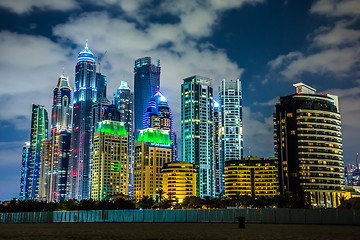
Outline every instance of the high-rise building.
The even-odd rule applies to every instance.
[[[297,90],[296,93],[285,97],[281,97],[279,103],[276,104],[276,112],[274,115],[275,139],[275,152],[278,159],[279,177],[279,185],[280,193],[302,191],[310,195],[314,206],[325,207],[336,207],[339,203],[339,196],[344,190],[344,171],[342,151],[341,123],[337,96],[326,94],[321,95],[316,94],[316,90],[302,83],[294,84]]]
[[[51,145],[51,140],[45,139],[43,141],[43,145],[42,150],[40,156],[40,171],[39,190],[39,194],[38,201],[45,201],[43,202],[49,201],[49,196],[50,196],[49,192],[51,187],[48,180],[49,180],[50,176],[50,169],[51,155],[52,157],[51,150],[52,146]]]
[[[24,195],[23,200],[38,200],[39,195],[40,169],[41,160],[40,158],[43,147],[43,143],[44,139],[48,139],[48,115],[46,109],[42,106],[34,104],[32,106],[31,128],[30,135],[30,144],[29,148],[28,161],[25,165],[26,166],[25,173],[26,178],[24,182]]]
[[[92,105],[97,101],[96,80],[96,68],[94,56],[86,44],[85,48],[79,53],[75,70],[75,88],[74,93],[73,116],[72,139],[72,148],[73,150],[71,160],[70,195],[69,193],[69,198],[80,200],[90,198],[91,178],[91,154],[93,122],[92,117]]]
[[[159,198],[158,192],[162,187],[162,180],[161,169],[165,163],[171,162],[172,156],[172,145],[168,130],[155,129],[151,128],[148,128],[140,131],[138,139],[135,143],[134,156],[134,176],[133,195],[136,200],[139,200],[146,196],[152,197],[155,201]]]
[[[128,195],[128,134],[126,131],[124,124],[117,121],[105,120],[98,124],[97,130],[94,134],[93,149],[92,178],[91,199],[98,201],[105,199],[107,196],[121,194]]]
[[[169,130],[171,142],[174,143],[173,119],[172,113],[167,101],[165,97],[164,97],[159,90],[148,102],[147,110],[144,114],[143,119],[143,124],[144,128],[154,128],[158,129]],[[172,156],[173,161],[176,161],[176,149],[173,143],[173,158]]]
[[[215,183],[215,191],[216,195],[219,195],[220,193],[220,180],[219,169],[220,165],[219,160],[219,105],[214,99],[214,163]]]
[[[176,199],[181,204],[185,197],[196,196],[197,191],[196,190],[197,185],[196,181],[196,177],[197,169],[196,165],[187,162],[177,161],[172,161],[164,164],[161,170],[162,176],[162,188],[164,192],[168,199],[175,203]]]
[[[126,130],[128,134],[129,146],[128,144],[129,156],[129,196],[133,196],[132,191],[133,193],[133,165],[134,163],[133,158],[134,140],[133,131],[134,133],[133,126],[133,95],[130,89],[125,81],[121,81],[121,83],[119,87],[115,93],[113,93],[113,103],[117,108],[120,113],[120,119],[119,121],[124,123]]]
[[[198,185],[197,189],[199,197],[211,196],[212,198],[215,194],[214,151],[214,127],[213,120],[214,116],[213,109],[213,90],[210,84],[210,79],[198,76],[191,76],[193,77],[186,78],[181,86],[181,155],[182,161],[184,161],[195,164],[198,168],[198,176],[197,181]]]
[[[135,117],[134,121],[135,131],[135,140],[137,140],[138,133],[142,129],[144,129],[143,124],[143,115],[146,111],[148,102],[150,98],[154,96],[159,89],[160,85],[160,60],[158,60],[157,65],[153,64],[150,57],[146,57],[135,60],[134,77],[134,107]]]
[[[107,98],[103,97],[103,98],[97,100],[92,106],[92,120],[93,132],[96,132],[97,128],[99,122],[103,121],[105,118],[105,112],[107,108],[111,105],[111,103]]]
[[[241,82],[238,78],[236,81],[229,81],[223,80],[219,88],[219,158],[219,192],[224,193],[225,189],[224,182],[225,184],[224,169],[226,161],[234,160],[238,160],[242,159],[243,155],[243,142],[242,109],[242,99]]]
[[[230,160],[225,162],[224,174],[225,178],[225,197],[230,198],[235,197],[239,195],[248,195],[254,197],[258,197],[262,196],[267,197],[272,197],[278,194],[278,170],[276,164],[275,158],[265,158],[250,157],[240,160]]]
[[[97,72],[96,75],[96,83],[97,99],[107,98],[105,97],[107,97],[106,93],[107,89],[107,77],[99,72]]]
[[[112,104],[108,106],[105,110],[103,120],[109,120],[116,121],[120,122],[120,113],[118,109],[115,105]]]
[[[25,200],[26,198],[26,189],[27,189],[26,185],[27,181],[26,182],[27,176],[26,174],[28,173],[27,168],[28,168],[29,158],[30,142],[25,142],[22,151],[22,163],[21,172],[20,189],[19,200]]]
[[[69,77],[66,77],[62,74],[59,79],[57,84],[53,91],[53,103],[52,107],[51,128],[50,136],[51,146],[51,152],[49,164],[49,169],[46,181],[47,183],[46,199],[50,202],[63,199],[65,198],[60,198],[58,191],[59,191],[59,165],[64,166],[68,166],[68,162],[66,163],[61,161],[69,161],[69,159],[62,156],[69,155],[71,150],[69,143],[67,149],[61,147],[65,146],[62,143],[61,135],[65,130],[69,136],[71,133],[72,101],[72,90],[69,81]],[[60,179],[61,182],[67,181],[68,175],[68,169],[61,169],[62,173],[61,177],[66,179]]]
[[[58,153],[57,178],[57,185],[55,195],[55,200],[58,201],[66,199],[69,186],[69,163],[71,156],[71,133],[69,130],[63,129],[64,130],[60,130],[59,137],[58,149]]]

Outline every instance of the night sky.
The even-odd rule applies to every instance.
[[[58,1],[38,0],[1,0],[0,5],[0,70],[1,74],[0,99],[0,201],[19,196],[21,153],[24,142],[30,140],[31,103],[44,105],[50,114],[53,90],[63,69],[66,76],[70,76],[70,83],[74,88],[74,72],[77,56],[88,38],[88,46],[101,61],[101,72],[109,77],[107,94],[110,101],[121,80],[127,81],[132,90],[134,61],[138,58],[148,56],[161,61],[161,92],[167,97],[174,116],[175,131],[180,135],[180,87],[182,79],[196,74],[211,78],[216,100],[219,83],[222,79],[241,79],[243,89],[244,141],[245,155],[264,157],[273,156],[273,114],[278,97],[295,93],[294,83],[303,82],[317,89],[319,93],[331,93],[339,96],[342,119],[344,159],[346,164],[355,162],[356,152],[360,152],[360,2],[356,0],[203,0],[182,1],[176,0],[157,1],[145,0],[87,0],[62,0]]]

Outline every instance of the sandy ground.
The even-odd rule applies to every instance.
[[[99,239],[103,240],[114,239],[145,239],[149,240],[166,239],[178,239],[180,240],[195,239],[199,240],[204,239],[244,239],[248,240],[273,239],[314,239],[318,240],[335,239],[360,239],[360,226],[292,225],[270,224],[246,224],[245,229],[239,229],[237,224],[225,223],[49,223],[51,224],[44,223],[42,224],[0,224],[0,239],[37,239],[35,240],[50,239],[54,240],[61,239]]]

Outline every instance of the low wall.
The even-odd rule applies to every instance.
[[[102,210],[80,211],[32,212],[10,213],[0,213],[0,223],[44,223],[91,222],[202,222],[231,223],[236,221],[235,218],[240,216],[245,217],[246,223],[260,223],[283,224],[325,224],[348,225],[360,225],[360,210],[334,209],[295,209],[278,208],[274,209],[198,209],[156,210]]]

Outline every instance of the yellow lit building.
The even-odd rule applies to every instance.
[[[162,173],[162,182],[163,190],[168,199],[178,199],[179,203],[181,203],[185,197],[190,196],[196,196],[196,184],[197,184],[196,180],[196,176],[197,170],[196,165],[186,162],[180,161],[173,161],[175,162],[165,163],[161,171]]]
[[[142,199],[145,195],[151,197],[155,200],[159,197],[157,191],[162,188],[162,180],[161,169],[164,164],[170,162],[172,159],[172,145],[168,130],[164,130],[149,128],[140,131],[138,139],[135,143],[134,156],[134,167],[133,190],[133,197],[138,200]]]
[[[109,195],[128,194],[128,167],[129,163],[128,158],[128,135],[125,128],[124,123],[114,121],[106,120],[99,123],[97,130],[94,134],[93,147],[92,177],[91,194],[91,198],[94,200],[102,200]]]
[[[278,194],[278,172],[275,161],[275,158],[263,158],[252,157],[248,158],[245,158],[242,160],[225,161],[225,196],[230,198],[239,195],[247,195],[255,197],[263,196],[270,197],[274,196]]]

